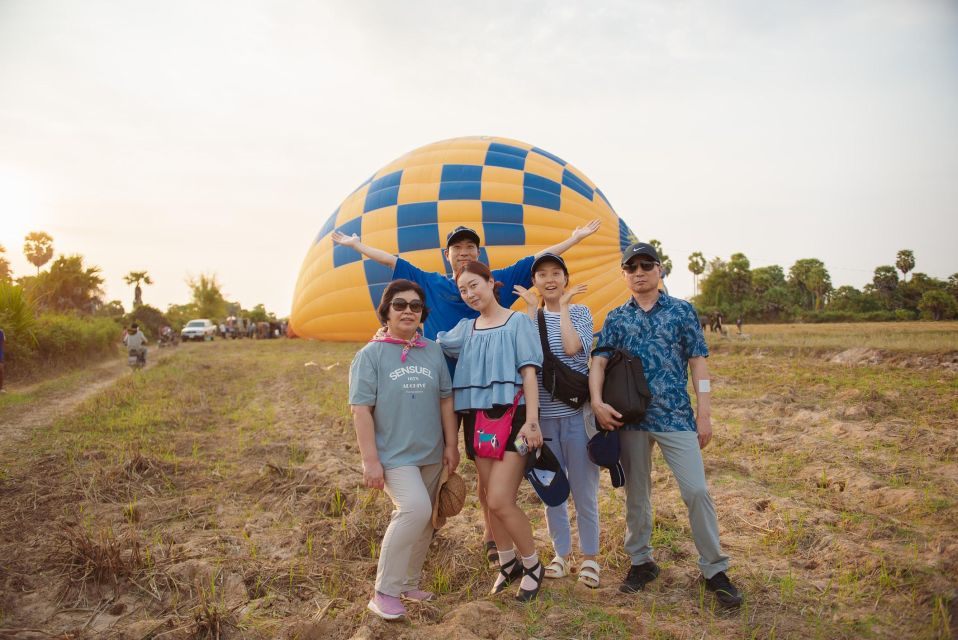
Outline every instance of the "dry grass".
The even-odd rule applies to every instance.
[[[749,328],[750,340],[720,339],[713,341],[714,415],[718,437],[704,455],[733,578],[747,594],[746,607],[734,614],[719,612],[699,584],[687,517],[673,479],[657,453],[653,477],[656,520],[653,542],[663,574],[637,597],[619,594],[615,587],[629,564],[623,550],[623,492],[612,491],[604,474],[601,500],[603,588],[593,592],[568,579],[550,584],[532,607],[485,595],[494,575],[483,564],[478,506],[475,499],[435,537],[424,571],[423,586],[442,594],[437,603],[410,606],[409,622],[389,626],[366,613],[378,549],[392,507],[382,493],[362,489],[356,446],[345,405],[345,379],[355,346],[281,341],[186,345],[142,375],[125,377],[15,448],[0,448],[0,637],[28,628],[63,637],[276,638],[404,637],[681,638],[949,638],[955,632],[958,601],[958,445],[958,376],[940,360],[954,351],[952,325],[857,325],[844,343],[835,325],[788,328]],[[878,350],[886,360],[881,365],[832,363],[834,355],[852,347]],[[533,516],[541,555],[550,553],[542,510],[528,486],[521,499]],[[461,470],[469,485],[474,481],[473,466],[465,461]],[[0,411],[28,410],[33,399]]]

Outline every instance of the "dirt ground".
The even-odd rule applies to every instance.
[[[850,332],[844,342],[836,328],[755,328],[748,336],[711,337],[715,439],[704,455],[725,549],[732,558],[731,577],[746,594],[746,605],[736,612],[720,612],[699,581],[686,513],[673,479],[657,452],[654,485],[656,559],[663,573],[644,593],[628,596],[616,591],[629,563],[622,549],[624,496],[603,478],[600,498],[602,587],[591,591],[570,578],[548,582],[538,602],[526,606],[486,592],[494,579],[480,552],[481,521],[475,498],[435,536],[422,585],[441,594],[436,603],[411,606],[407,621],[385,624],[365,610],[375,572],[375,560],[391,507],[382,493],[362,488],[355,440],[345,404],[347,370],[357,345],[280,340],[182,345],[134,376],[119,361],[22,389],[14,388],[0,400],[0,638],[701,638],[951,638],[958,627],[958,371],[958,332],[949,324],[915,323],[915,327]],[[521,500],[533,519],[540,555],[552,556],[541,505],[526,485]],[[465,460],[459,470],[472,487],[474,468]]]

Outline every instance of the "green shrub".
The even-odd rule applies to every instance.
[[[24,333],[7,332],[6,371],[12,379],[25,378],[44,369],[73,366],[115,354],[120,337],[120,329],[116,322],[108,318],[45,314],[34,320],[31,332]]]

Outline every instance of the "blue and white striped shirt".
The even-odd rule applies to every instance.
[[[582,343],[582,350],[572,356],[567,356],[563,348],[560,324],[560,313],[544,310],[544,314],[548,337],[548,343],[551,351],[558,359],[574,370],[588,375],[588,359],[593,340],[593,319],[589,309],[586,305],[570,304],[569,312],[573,327],[579,336]],[[552,399],[551,394],[543,387],[541,369],[537,375],[539,384],[540,418],[555,418],[573,415],[582,410],[574,409],[556,399]]]

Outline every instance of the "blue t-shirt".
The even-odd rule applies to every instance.
[[[474,319],[480,315],[462,300],[457,284],[453,278],[437,272],[428,272],[418,268],[402,258],[398,258],[392,275],[393,279],[406,279],[416,283],[423,288],[429,313],[423,328],[423,336],[434,341],[440,331],[448,331],[464,318]],[[505,268],[492,270],[492,275],[495,280],[504,284],[500,291],[500,304],[507,308],[511,307],[518,297],[513,291],[515,284],[528,288],[532,287],[531,268],[535,256],[528,256]]]
[[[593,357],[609,357],[614,349],[619,348],[640,357],[652,396],[652,400],[644,420],[638,424],[626,424],[623,428],[656,432],[697,431],[688,390],[688,360],[693,357],[708,357],[708,350],[696,312],[689,302],[660,293],[657,301],[647,313],[631,298],[624,304],[612,310],[607,316],[592,353]]]

